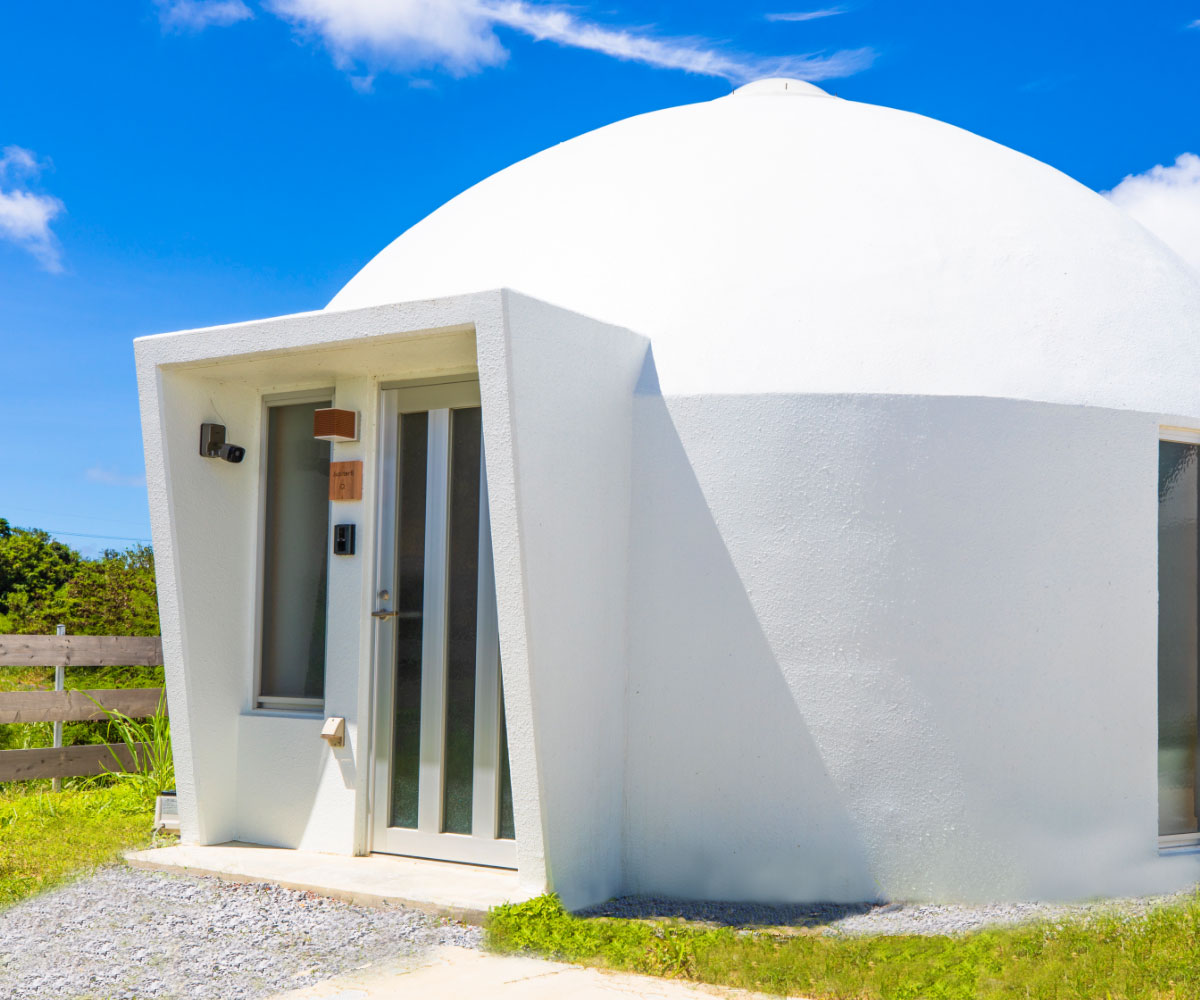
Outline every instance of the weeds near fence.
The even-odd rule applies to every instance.
[[[115,709],[104,709],[120,741],[129,751],[132,763],[128,770],[111,746],[109,750],[117,766],[117,770],[105,769],[106,775],[134,790],[148,807],[152,807],[156,796],[175,787],[175,774],[171,740],[170,721],[167,711],[164,692],[160,699],[155,713],[143,720],[137,720]]]

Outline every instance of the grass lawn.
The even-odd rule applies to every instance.
[[[488,943],[493,950],[530,952],[583,964],[739,987],[771,993],[843,1000],[985,1000],[992,998],[1036,998],[1044,1000],[1190,1000],[1200,997],[1200,893],[1183,904],[1155,909],[1140,917],[1108,915],[982,931],[959,936],[837,936],[819,930],[790,933],[699,928],[681,923],[573,917],[551,895],[492,909],[487,927]]]
[[[123,850],[150,844],[154,808],[147,809],[145,796],[122,784],[90,790],[66,790],[56,793],[36,788],[31,790],[15,785],[0,791],[0,908],[61,882],[76,873],[85,872],[118,858]]]

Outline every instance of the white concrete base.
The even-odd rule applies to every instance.
[[[303,890],[361,905],[375,906],[402,905],[479,924],[490,907],[506,902],[523,900],[515,871],[383,855],[353,857],[235,843],[211,846],[180,845],[152,850],[128,852],[124,858],[134,867],[195,875],[207,875],[240,882],[271,882],[287,888]]]
[[[496,956],[456,947],[443,947],[415,967],[397,962],[376,965],[311,986],[277,995],[271,1000],[444,1000],[448,998],[501,998],[505,1000],[618,1000],[635,997],[644,1000],[711,1000],[716,997],[748,999],[763,996],[742,991],[627,974],[609,972],[518,956]]]

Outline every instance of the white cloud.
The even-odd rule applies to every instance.
[[[849,7],[844,6],[838,6],[808,11],[769,13],[764,16],[767,21],[776,22],[802,22],[816,20],[848,13]]]
[[[1105,193],[1110,200],[1134,217],[1195,268],[1200,271],[1200,157],[1192,153],[1182,153],[1171,166],[1158,165],[1141,174],[1127,176],[1111,191]]]
[[[58,272],[62,270],[60,249],[50,226],[51,221],[66,208],[57,198],[23,189],[20,185],[39,174],[43,167],[33,152],[18,146],[9,146],[0,151],[0,238],[13,243],[32,254],[47,271]]]
[[[97,467],[87,469],[85,475],[88,482],[104,485],[123,487],[143,487],[147,484],[144,475],[123,475],[110,467]]]
[[[159,9],[159,18],[164,27],[184,31],[198,31],[210,26],[227,26],[253,17],[253,13],[242,0],[154,0]]]
[[[321,39],[342,69],[366,66],[366,78],[379,69],[409,70],[435,66],[460,76],[504,63],[508,54],[495,29],[506,28],[533,38],[652,66],[726,78],[736,82],[774,75],[790,75],[816,80],[847,76],[868,68],[876,54],[868,48],[776,58],[766,58],[723,51],[701,39],[657,37],[647,31],[613,28],[583,19],[564,7],[518,0],[264,0],[269,9],[307,35]]]
[[[508,54],[492,30],[493,22],[471,0],[278,0],[267,0],[267,8],[305,33],[322,40],[340,67],[348,70],[358,61],[373,69],[405,70],[436,65],[458,75],[476,72],[485,67],[502,63]]]

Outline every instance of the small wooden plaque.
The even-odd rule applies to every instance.
[[[358,440],[358,411],[333,408],[321,408],[314,411],[314,427],[313,434],[315,438],[333,442],[350,442]]]
[[[330,462],[329,499],[332,501],[353,501],[362,499],[362,478],[363,464],[361,460],[352,461]]]

